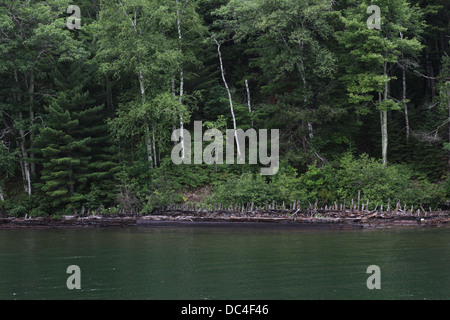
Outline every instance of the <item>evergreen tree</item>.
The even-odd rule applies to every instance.
[[[43,167],[41,179],[46,183],[41,189],[48,195],[55,198],[53,204],[59,207],[69,204],[75,208],[79,208],[83,205],[92,206],[109,205],[113,203],[115,192],[114,181],[113,177],[115,165],[110,138],[106,123],[106,115],[102,105],[95,105],[86,86],[93,86],[85,75],[83,64],[78,62],[61,64],[59,68],[54,72],[54,81],[58,91],[56,100],[47,108],[46,126],[37,140],[37,148],[41,149]],[[60,172],[60,176],[56,177],[51,173]],[[55,177],[59,182],[55,182]]]
[[[72,135],[77,142],[89,138],[89,148],[84,149],[84,152],[80,151],[79,157],[86,159],[86,165],[78,167],[75,171],[78,180],[77,191],[87,196],[86,205],[94,206],[105,205],[111,205],[114,200],[115,191],[116,189],[113,177],[116,167],[116,159],[106,120],[110,114],[105,110],[104,105],[98,104],[103,97],[101,93],[99,99],[94,99],[94,93],[89,92],[87,88],[96,89],[92,82],[92,78],[84,76],[89,72],[96,72],[79,61],[78,61],[70,64],[64,64],[54,73],[54,80],[60,92],[65,92],[70,97],[70,101],[67,107],[70,112],[73,119],[77,119],[79,122],[78,126],[72,131]]]
[[[78,141],[72,136],[72,132],[79,124],[78,119],[72,119],[70,112],[66,109],[69,102],[65,93],[59,93],[57,100],[45,109],[48,113],[45,128],[41,130],[40,135],[36,140],[36,149],[42,154],[42,167],[40,179],[43,183],[41,190],[45,193],[47,201],[51,204],[53,210],[60,213],[68,204],[74,204],[82,200],[82,196],[77,192],[76,187],[80,182],[75,173],[78,169],[85,167],[88,159],[79,155],[85,153],[90,149],[88,148],[89,138]]]
[[[53,213],[118,204],[133,211],[146,210],[180,199],[181,188],[201,186],[219,180],[230,180],[232,175],[252,170],[252,166],[222,164],[215,168],[204,165],[177,166],[170,160],[171,135],[174,128],[192,129],[191,117],[203,121],[205,126],[227,128],[234,121],[239,129],[280,128],[281,178],[255,179],[264,191],[268,180],[277,181],[277,188],[293,188],[284,178],[296,180],[289,165],[325,190],[329,181],[313,174],[337,164],[345,153],[366,153],[400,168],[404,165],[413,170],[408,179],[420,180],[425,176],[436,183],[429,189],[412,182],[414,192],[433,193],[450,167],[449,31],[448,0],[350,0],[334,1],[312,0],[80,0],[74,4],[81,8],[81,29],[69,29],[66,24],[68,0],[2,0],[0,4],[0,200],[5,199],[5,210],[17,215]],[[371,29],[367,24],[370,4],[380,7],[380,28]],[[361,171],[377,172],[369,168],[372,160],[360,162]],[[313,200],[319,195],[302,188],[301,195]],[[229,106],[230,99],[233,104],[233,118]],[[271,197],[279,193],[273,187]],[[219,65],[219,49],[223,64]]]
[[[66,26],[64,19],[65,9],[69,4],[69,0],[29,1],[3,0],[0,4],[0,58],[1,108],[2,113],[8,114],[8,123],[3,123],[8,130],[12,129],[19,149],[18,156],[26,193],[32,195],[32,180],[36,173],[33,159],[35,155],[33,149],[35,133],[40,122],[39,116],[42,112],[43,101],[42,97],[48,94],[49,80],[47,76],[58,60],[67,61],[87,55],[80,41],[76,40]]]

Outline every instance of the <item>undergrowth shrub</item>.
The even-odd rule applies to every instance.
[[[346,202],[347,206],[352,200],[356,201],[359,193],[360,197],[360,203],[366,203],[369,199],[369,208],[384,205],[384,209],[390,200],[391,208],[399,200],[401,205],[413,206],[417,208],[421,205],[425,208],[431,207],[437,209],[446,200],[446,184],[432,183],[425,177],[418,175],[407,166],[394,164],[386,166],[379,160],[372,158],[365,154],[357,157],[350,154],[346,154],[334,163],[328,163],[322,166],[310,165],[305,173],[298,175],[295,169],[285,164],[280,165],[280,170],[276,176],[262,176],[257,173],[244,173],[240,175],[230,175],[227,180],[214,183],[211,197],[206,201],[226,204],[233,203],[249,203],[253,202],[257,205],[263,205],[266,201],[270,203],[274,200],[279,204],[284,201],[287,206],[297,200],[304,206],[318,202],[319,206]]]

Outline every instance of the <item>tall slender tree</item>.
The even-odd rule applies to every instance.
[[[331,104],[331,92],[334,86],[334,76],[336,72],[336,60],[330,48],[333,42],[331,20],[334,14],[332,2],[320,1],[299,1],[289,0],[280,2],[268,0],[251,2],[231,0],[215,12],[221,18],[215,23],[219,26],[223,26],[222,33],[227,31],[235,42],[247,43],[246,53],[251,55],[250,64],[260,70],[259,74],[255,73],[262,92],[266,97],[264,110],[271,116],[271,125],[284,128],[282,132],[289,144],[286,149],[295,154],[303,153],[304,157],[324,161],[314,143],[316,132],[324,118],[324,114],[330,115],[337,114],[336,107]],[[302,159],[305,163],[313,159]]]
[[[424,26],[419,10],[404,0],[386,1],[380,0],[348,6],[343,12],[342,19],[344,31],[337,33],[337,38],[346,49],[344,59],[346,73],[342,78],[346,82],[350,102],[358,106],[357,112],[364,114],[370,111],[370,106],[375,106],[380,115],[382,158],[383,163],[387,166],[388,156],[388,117],[389,111],[399,110],[402,106],[392,97],[390,89],[391,81],[397,79],[393,75],[392,69],[400,59],[403,53],[418,53],[422,48],[419,39]],[[368,27],[368,18],[367,9],[370,5],[377,5],[381,12],[381,20],[380,29]]]

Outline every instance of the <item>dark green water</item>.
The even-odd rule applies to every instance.
[[[0,230],[0,299],[450,299],[450,228],[423,228],[419,227],[367,230],[340,230],[240,227],[235,229],[214,227],[128,227],[122,228],[74,229],[44,229]],[[68,265],[78,265],[81,270],[81,290],[69,290],[66,285]],[[381,289],[369,290],[365,283],[369,276],[366,272],[368,265],[379,265],[381,272]]]

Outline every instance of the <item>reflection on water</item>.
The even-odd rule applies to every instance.
[[[231,228],[209,227],[205,228],[191,227],[128,227],[122,228],[70,229],[24,229],[0,231],[0,299],[449,299],[450,276],[450,228],[423,228],[419,227],[369,230],[329,230],[312,228],[248,227]],[[66,286],[68,265],[78,265],[81,270],[81,290],[69,290]],[[369,276],[366,272],[368,265],[378,265],[381,270],[381,290],[369,290],[365,283]]]

